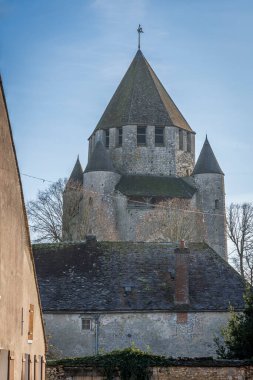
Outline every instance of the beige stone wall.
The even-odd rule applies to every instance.
[[[1,317],[0,330],[0,350],[8,350],[14,353],[14,367],[15,379],[20,380],[23,354],[30,354],[33,360],[35,355],[45,356],[45,345],[43,327],[40,306],[30,245],[27,222],[15,154],[2,87],[0,89],[0,313]],[[33,339],[32,343],[28,343],[29,314],[30,304],[34,305]]]
[[[150,369],[151,377],[150,375],[150,380],[203,380],[253,380],[253,366],[241,366],[221,367],[206,367],[184,366],[174,366],[163,368],[154,368]],[[64,379],[73,380],[104,380],[107,378],[102,373],[102,371],[95,368],[76,368],[72,370],[69,368],[65,369],[61,366],[56,367],[48,367],[46,373],[46,380],[66,380]],[[118,380],[121,378],[115,374],[114,380]]]

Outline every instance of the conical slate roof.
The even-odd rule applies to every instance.
[[[195,175],[195,174],[210,173],[215,173],[224,175],[219,165],[211,147],[207,138],[207,136],[203,146],[196,164],[192,174]]]
[[[107,129],[113,127],[118,127],[130,124],[164,126],[173,125],[179,127],[188,131],[192,131],[189,125],[180,112],[168,94],[149,64],[140,50],[138,50],[130,66],[113,96],[98,124],[96,129]]]
[[[74,167],[67,183],[67,186],[71,184],[72,183],[77,183],[81,185],[83,184],[83,170],[78,156]]]
[[[101,141],[98,141],[90,158],[84,172],[102,171],[115,172],[112,162],[108,153],[106,149]]]

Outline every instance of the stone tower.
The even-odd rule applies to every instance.
[[[207,241],[209,245],[225,259],[227,259],[226,229],[225,214],[225,198],[224,179],[224,175],[218,163],[207,138],[207,136],[198,159],[192,174],[198,191],[196,193],[196,206],[204,213],[204,217],[207,233]]]
[[[152,212],[153,205],[165,200],[176,199],[182,202],[186,201],[203,212],[209,243],[215,249],[224,257],[226,249],[224,241],[225,232],[224,219],[224,196],[223,175],[216,160],[208,142],[206,142],[199,159],[195,167],[195,134],[163,86],[140,50],[138,50],[132,62],[89,139],[89,146],[88,163],[83,176],[82,185],[86,192],[93,192],[93,196],[83,194],[83,198],[79,203],[79,216],[73,218],[69,216],[63,220],[68,221],[67,225],[73,227],[64,229],[73,231],[68,235],[64,234],[65,239],[83,239],[84,235],[77,233],[77,221],[81,222],[87,209],[85,202],[88,196],[93,207],[93,211],[90,215],[90,230],[100,239],[106,240],[106,236],[99,230],[99,222],[95,213],[96,208],[93,197],[102,201],[107,210],[108,225],[113,226],[117,233],[117,240],[133,241],[145,239],[135,233],[138,227],[148,213]],[[214,208],[209,191],[215,186],[213,182],[214,177],[217,185],[214,202],[215,207],[219,207],[219,214]],[[208,163],[205,173],[199,171],[198,166],[203,167],[198,163],[203,161]],[[214,165],[214,161],[217,165],[215,171],[210,171]],[[81,183],[79,166],[78,182]],[[197,224],[194,236],[198,236]],[[212,229],[213,221],[218,224]]]

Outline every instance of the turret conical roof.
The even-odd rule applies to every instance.
[[[67,186],[71,184],[72,183],[78,184],[82,185],[83,183],[83,170],[78,156],[74,167],[69,178],[68,183],[67,181]]]
[[[215,173],[224,175],[219,165],[215,156],[208,140],[206,136],[206,139],[203,146],[196,164],[192,174],[195,175],[195,174],[210,173]]]
[[[138,50],[130,66],[118,87],[106,109],[99,122],[96,129],[107,129],[113,127],[118,127],[129,124],[167,126],[172,125],[179,127],[188,131],[192,131],[189,125],[172,100],[140,50]]]
[[[101,141],[98,141],[90,158],[84,172],[102,171],[115,172],[113,165],[108,152],[107,151],[105,147]]]

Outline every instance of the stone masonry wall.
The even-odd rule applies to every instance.
[[[220,174],[208,173],[210,174],[198,174],[194,176],[194,179],[198,190],[196,194],[196,207],[204,212],[204,220],[206,228],[206,241],[220,256],[227,260],[227,248],[226,233],[225,210],[225,199],[224,176]]]
[[[189,362],[188,366],[184,365],[180,365],[167,367],[155,367],[150,369],[150,380],[204,380],[253,380],[253,365],[246,365],[242,363],[231,363],[231,366],[215,366],[215,365],[207,367],[207,366],[200,367],[192,366]],[[101,369],[93,368],[72,368],[70,367],[66,368],[62,366],[57,366],[51,367],[51,366],[46,369],[46,379],[49,380],[107,380]],[[117,375],[115,375],[114,380],[118,380],[121,378]]]
[[[127,313],[104,313],[60,313],[56,314],[50,313],[45,313],[44,317],[47,335],[51,337],[49,344],[53,346],[59,357],[67,357],[92,355],[98,352],[109,352],[116,349],[122,349],[130,346],[134,343],[139,348],[145,351],[149,348],[152,353],[168,356],[179,357],[191,357],[214,356],[216,352],[216,348],[214,342],[214,335],[219,335],[221,327],[225,326],[229,317],[229,312],[210,312],[188,313],[147,312],[143,313],[139,312]],[[82,318],[91,319],[91,330],[82,330]]]
[[[183,149],[179,150],[178,128],[170,126],[164,127],[164,146],[155,146],[155,126],[146,126],[146,146],[137,146],[137,125],[127,125],[122,128],[123,133],[122,146],[118,146],[118,128],[111,128],[109,131],[109,150],[114,167],[122,174],[137,174],[160,175],[174,175],[185,176],[188,172],[191,173],[193,168],[195,156],[195,147],[194,134],[190,133],[191,145],[191,152],[187,152],[187,132],[183,130]],[[99,130],[89,139],[89,156],[93,150],[97,141],[102,141],[105,145],[105,131]]]

